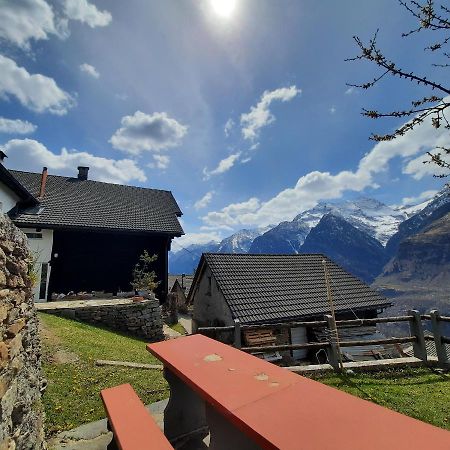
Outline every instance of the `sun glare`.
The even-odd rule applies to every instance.
[[[218,15],[226,18],[231,16],[236,6],[236,0],[210,0],[212,8],[213,8],[214,12]]]

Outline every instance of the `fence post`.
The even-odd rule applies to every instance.
[[[330,345],[327,350],[328,358],[330,364],[335,370],[339,370],[339,351],[337,346],[336,341],[337,336],[335,336],[335,324],[332,315],[325,315],[326,320],[329,333],[329,341]]]
[[[413,349],[415,357],[422,360],[425,364],[427,361],[427,356],[426,345],[424,335],[423,328],[419,311],[415,310],[411,310],[407,313],[413,316],[413,319],[409,322],[410,326],[410,330],[411,336],[415,336],[416,340],[413,344]]]
[[[442,330],[442,326],[440,320],[440,316],[438,310],[432,310],[430,313],[432,329],[434,337],[434,339],[439,366],[445,369],[450,368],[450,362],[447,356],[445,346],[442,342],[442,337],[443,335]]]
[[[235,319],[234,322],[235,327],[234,330],[234,347],[239,349],[242,347],[241,340],[241,328],[240,321],[237,319]]]

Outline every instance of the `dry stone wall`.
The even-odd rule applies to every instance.
[[[75,302],[72,307],[70,301],[64,302],[55,302],[54,307],[51,302],[45,304],[41,311],[52,314],[97,325],[101,325],[111,329],[118,330],[153,342],[163,340],[163,324],[161,314],[161,310],[158,300],[146,300],[136,303],[124,300],[118,301],[111,300],[111,301],[99,304],[95,301]]]
[[[25,235],[13,225],[7,217],[0,213],[0,325],[1,329],[0,358],[0,450],[44,449],[43,414],[41,399],[41,389],[43,382],[41,374],[41,353],[36,312],[32,298],[31,283],[28,273],[28,265],[31,261]]]

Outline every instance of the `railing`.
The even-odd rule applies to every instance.
[[[444,345],[450,344],[450,337],[443,334],[443,323],[450,323],[450,316],[441,316],[436,309],[427,314],[422,315],[416,310],[411,310],[404,316],[381,317],[377,318],[365,319],[335,320],[329,315],[325,315],[325,320],[287,322],[249,325],[241,324],[237,319],[234,326],[212,327],[199,327],[197,333],[209,335],[219,332],[226,332],[233,333],[233,346],[249,353],[258,353],[293,350],[326,349],[329,363],[333,368],[338,369],[342,366],[341,361],[340,348],[359,346],[412,343],[414,356],[426,364],[428,360],[426,342],[431,340],[435,343],[438,365],[443,368],[450,369],[450,360]],[[323,342],[310,342],[299,344],[288,344],[264,346],[253,346],[243,347],[241,339],[243,331],[259,329],[272,329],[295,328],[293,327],[323,328],[328,330],[328,340]],[[410,336],[363,340],[339,340],[339,333],[335,331],[340,327],[376,325],[382,323],[394,323],[397,322],[409,322]],[[433,336],[426,336],[424,332],[423,320],[431,322],[431,328]]]

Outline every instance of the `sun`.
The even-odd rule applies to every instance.
[[[236,5],[236,0],[210,0],[210,1],[212,8],[216,14],[222,17],[227,18],[231,16],[235,9]]]

